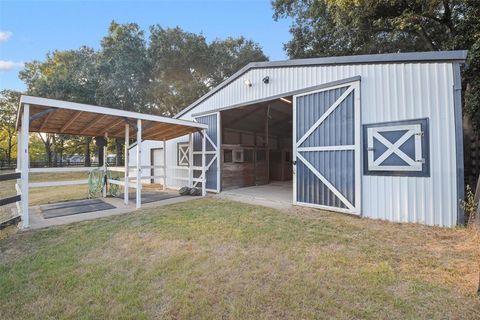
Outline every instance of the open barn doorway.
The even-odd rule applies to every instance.
[[[221,130],[222,134],[221,155],[221,174],[222,192],[228,192],[233,190],[237,193],[244,193],[261,197],[268,197],[275,201],[280,200],[292,202],[292,97],[288,96],[265,102],[248,105],[233,109],[221,111]]]

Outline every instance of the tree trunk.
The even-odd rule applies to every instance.
[[[61,167],[63,166],[63,162],[64,144],[65,140],[64,136],[60,136],[56,146],[57,151],[58,155],[59,159],[58,157],[59,166]]]
[[[99,167],[102,167],[104,164],[104,148],[99,146],[98,149],[98,159]]]
[[[116,145],[116,166],[121,166],[122,164],[122,158],[123,152],[122,144],[121,140],[117,138],[115,141]]]
[[[49,168],[50,167],[52,166],[52,152],[51,147],[49,143],[48,142],[45,146],[47,158],[47,162]]]
[[[13,137],[9,135],[8,139],[7,154],[7,163],[9,167],[11,165],[11,161],[12,145],[12,139]]]
[[[91,158],[90,144],[91,140],[92,139],[87,137],[86,139],[85,137],[85,159],[84,163],[86,167],[90,167],[91,165],[90,156]]]

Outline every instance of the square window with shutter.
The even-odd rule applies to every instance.
[[[430,175],[429,162],[428,119],[416,119],[412,120],[379,123],[364,125],[363,131],[364,141],[364,173],[368,175],[383,175],[412,176],[425,177]]]

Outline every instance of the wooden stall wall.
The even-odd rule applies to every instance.
[[[222,190],[228,190],[243,187],[267,184],[272,180],[278,180],[283,181],[292,179],[291,156],[291,138],[284,139],[280,139],[270,134],[267,147],[264,135],[235,129],[224,128],[222,132],[222,145],[221,149],[222,161]]]

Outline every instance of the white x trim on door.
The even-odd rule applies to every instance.
[[[423,162],[422,157],[422,152],[421,125],[417,124],[412,125],[396,125],[381,127],[372,127],[367,129],[368,151],[368,169],[378,171],[388,171],[392,170],[403,171],[422,171],[422,166]],[[412,137],[414,135],[415,151],[414,160],[399,148]],[[408,164],[401,167],[401,165],[395,166],[381,165],[385,160],[393,154],[396,155]],[[394,131],[406,131],[398,140],[392,143],[379,133],[384,132],[391,132]],[[375,160],[374,160],[374,138],[384,145],[388,149]]]
[[[325,112],[315,123],[298,141],[296,145],[297,149],[327,118],[340,104],[354,89],[353,85],[343,93]]]
[[[331,87],[294,96],[294,104],[293,121],[294,125],[293,132],[293,139],[294,143],[293,147],[294,159],[300,161],[314,175],[344,204],[345,208],[334,207],[312,203],[308,203],[302,202],[297,199],[297,177],[296,168],[294,168],[295,175],[294,180],[294,203],[301,205],[343,212],[353,214],[360,214],[361,199],[360,136],[360,83],[356,81],[354,82]],[[355,199],[354,204],[350,201],[309,161],[300,153],[314,152],[346,151],[350,150],[354,152],[354,168],[342,168],[342,170],[354,170],[355,184]],[[301,146],[328,118],[342,103],[354,91],[354,144],[347,145],[309,146]],[[298,112],[304,112],[297,109],[297,98],[307,95],[312,95],[321,92],[345,87],[348,87],[327,109],[301,137],[297,141],[296,132]]]
[[[346,199],[341,193],[341,192],[330,183],[314,166],[302,156],[299,154],[297,154],[297,158],[303,162],[326,186],[346,205],[348,209],[353,210],[355,209],[355,206]]]

